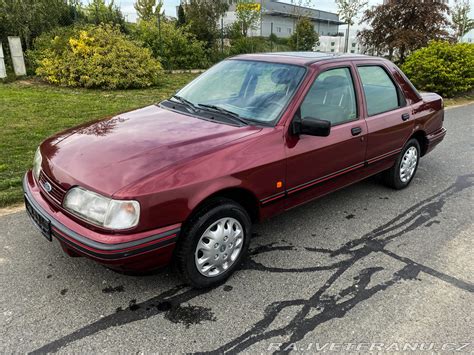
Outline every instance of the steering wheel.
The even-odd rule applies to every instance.
[[[273,94],[265,94],[268,96],[264,98],[259,106],[263,108],[266,108],[272,106],[276,106],[281,109],[285,106],[281,103],[281,99],[284,95],[279,94],[275,93],[271,93]]]
[[[272,99],[264,103],[264,107],[269,107],[274,106],[278,107],[278,111],[281,111],[284,107],[285,106],[281,101]]]

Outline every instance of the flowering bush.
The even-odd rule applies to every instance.
[[[36,73],[51,83],[64,86],[113,89],[136,88],[150,86],[158,82],[161,70],[161,64],[151,56],[151,52],[130,40],[115,27],[103,24],[98,26],[90,26],[80,29],[66,30],[60,34],[56,34],[46,46],[44,37],[38,43],[38,49],[31,54],[37,64]]]

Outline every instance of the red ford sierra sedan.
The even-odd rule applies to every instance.
[[[62,132],[44,141],[37,150],[32,170],[25,175],[23,184],[26,208],[33,222],[48,240],[57,240],[69,256],[85,256],[111,268],[127,271],[145,271],[174,262],[184,279],[194,287],[208,287],[222,282],[238,267],[250,243],[251,224],[381,172],[386,184],[396,190],[407,187],[415,175],[420,158],[432,150],[445,137],[443,99],[435,93],[419,93],[400,70],[388,60],[366,56],[289,52],[281,53],[242,55],[220,62],[190,83],[169,99],[157,104]]]

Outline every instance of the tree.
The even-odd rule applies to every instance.
[[[349,31],[350,27],[354,25],[354,19],[362,9],[367,5],[367,1],[363,0],[336,0],[336,4],[338,8],[338,14],[342,20],[347,24],[344,52],[348,52],[349,35]]]
[[[461,41],[462,37],[471,30],[474,29],[474,19],[470,19],[469,15],[471,8],[469,0],[454,0],[454,5],[451,10],[452,25],[450,26],[453,28],[457,40]]]
[[[184,8],[181,3],[178,8],[177,15],[177,23],[176,23],[178,27],[184,26],[186,23],[186,18],[184,10]]]
[[[235,40],[243,37],[242,30],[242,28],[239,22],[235,21],[230,24],[227,25],[224,30],[224,37],[233,40]]]
[[[214,48],[219,37],[220,29],[219,21],[228,9],[228,3],[223,1],[207,0],[190,0],[184,5],[184,9],[187,23],[189,23],[189,31],[194,34],[197,39],[205,42],[208,49]]]
[[[314,27],[312,23],[308,18],[303,17],[296,23],[296,29],[291,36],[289,40],[290,47],[294,50],[308,51],[312,51],[315,45],[317,45],[319,38],[318,34],[315,32]]]
[[[142,20],[149,21],[157,18],[162,15],[161,12],[163,5],[163,1],[161,0],[147,0],[137,0],[134,4],[134,8],[136,9],[139,19]]]
[[[154,8],[156,4],[156,0],[136,0],[135,4],[134,2],[134,7],[140,20],[149,20],[153,19],[154,13]]]
[[[97,25],[102,23],[107,24],[111,24],[118,25],[122,31],[126,32],[126,27],[125,20],[121,12],[119,7],[115,5],[114,0],[110,0],[108,5],[105,0],[91,0],[89,4],[84,8],[87,23],[88,22]]]
[[[148,21],[142,20],[137,24],[135,37],[141,41],[143,45],[151,50],[155,58],[159,58],[165,69],[192,69],[207,68],[209,65],[205,50],[205,43],[197,40],[188,30],[187,25],[177,27],[174,22],[167,20],[161,21],[159,30],[157,21],[153,20]]]
[[[292,9],[292,13],[293,17],[297,20],[296,22],[303,17],[307,17],[309,14],[311,10],[310,8],[312,4],[312,0],[291,0],[290,2],[292,6],[293,5]]]
[[[290,2],[292,6],[293,28],[293,32],[295,32],[297,23],[298,23],[301,18],[306,17],[310,14],[310,6],[312,5],[312,1],[310,0],[291,0]]]
[[[0,41],[7,42],[7,36],[20,36],[25,49],[30,49],[34,39],[42,33],[50,30],[58,26],[66,26],[71,24],[76,20],[78,7],[78,2],[74,0],[0,0]]]
[[[448,37],[447,27],[449,22],[445,15],[448,9],[446,5],[439,2],[431,2],[415,0],[400,0],[386,4],[374,7],[365,11],[360,23],[368,23],[370,28],[364,29],[358,33],[358,37],[362,45],[378,54],[384,55],[387,54],[390,60],[397,54],[399,61],[403,63],[407,55],[411,52],[427,45],[430,40],[445,39]]]
[[[260,19],[260,4],[253,3],[248,0],[238,0],[236,7],[236,14],[237,22],[241,30],[243,36],[246,37],[248,36],[248,30],[255,30]]]

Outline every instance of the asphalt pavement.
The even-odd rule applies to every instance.
[[[268,353],[281,351],[326,352],[454,351],[473,352],[474,280],[474,188],[474,104],[447,110],[445,122],[447,137],[433,152],[422,158],[416,177],[408,189],[396,191],[384,187],[377,178],[372,178],[295,209],[255,227],[249,257],[240,270],[223,285],[208,291],[198,291],[185,287],[169,267],[149,276],[129,276],[116,273],[84,258],[71,258],[64,255],[58,244],[46,241],[32,225],[23,211],[0,217],[0,353],[87,352],[132,353],[167,352],[232,352]]]

